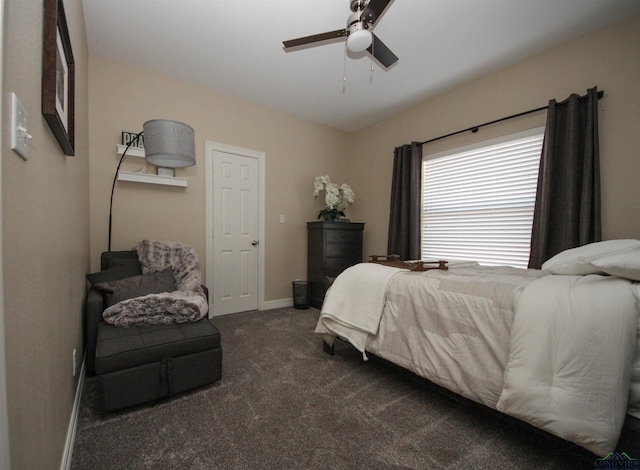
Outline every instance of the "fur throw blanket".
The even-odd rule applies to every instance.
[[[171,268],[175,281],[176,291],[156,294],[150,294],[121,301],[107,308],[102,314],[105,321],[116,326],[141,326],[155,324],[161,324],[180,323],[198,321],[208,313],[208,303],[201,285],[201,276],[198,255],[191,246],[180,243],[151,240],[143,240],[134,247],[138,255],[138,259],[141,265],[143,274],[149,274]]]

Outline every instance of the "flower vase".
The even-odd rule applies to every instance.
[[[321,211],[320,210],[318,219],[321,219],[325,221],[334,222],[338,220],[342,215],[344,215],[345,214],[340,211],[335,209],[326,209]]]

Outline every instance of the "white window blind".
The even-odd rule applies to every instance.
[[[473,260],[486,265],[507,265],[526,268],[529,260],[531,230],[544,128],[537,128],[501,138],[425,157],[423,165],[422,259],[435,260]]]

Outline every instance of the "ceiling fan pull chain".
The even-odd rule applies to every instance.
[[[370,60],[371,64],[370,75],[370,84],[373,84],[374,66],[373,57],[375,57],[375,42],[373,42],[371,46],[371,51]]]
[[[347,49],[345,44],[345,50],[343,68],[343,87],[342,91],[344,95],[346,93],[347,83]]]

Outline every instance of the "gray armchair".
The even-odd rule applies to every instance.
[[[135,251],[113,251],[101,253],[101,271],[87,276],[92,285],[87,294],[84,324],[87,375],[98,375],[101,408],[106,412],[150,402],[217,381],[221,378],[222,352],[220,333],[210,319],[206,318],[193,322],[125,327],[116,327],[105,322],[102,316],[105,306],[104,295],[93,286],[103,282],[134,278],[143,274]],[[208,290],[203,286],[207,298]]]

